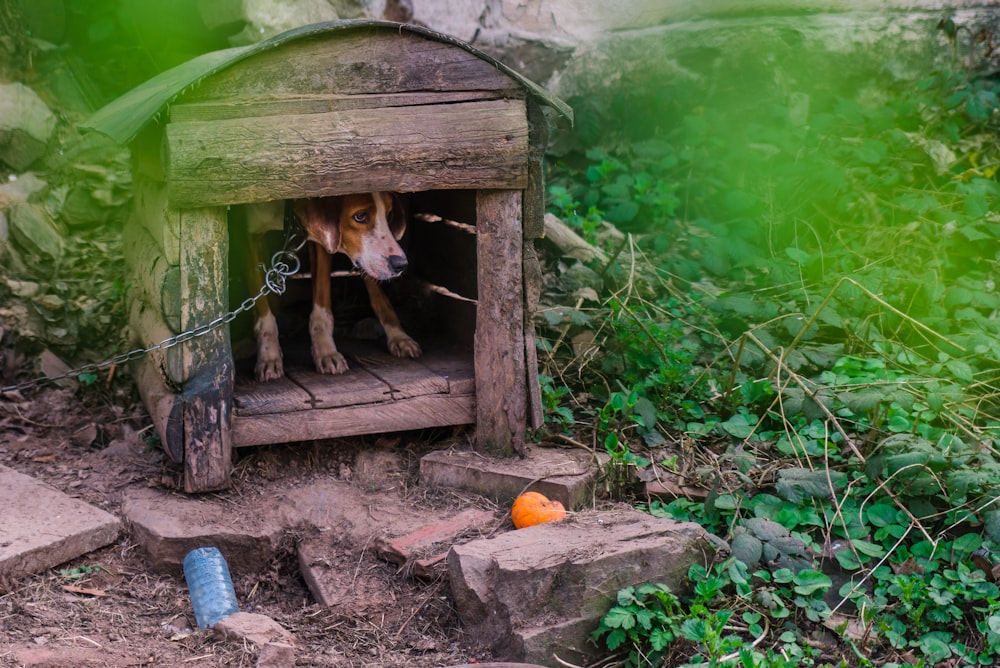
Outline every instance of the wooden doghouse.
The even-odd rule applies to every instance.
[[[150,352],[136,363],[136,378],[167,455],[184,466],[186,491],[200,492],[229,486],[232,447],[475,423],[477,448],[506,455],[523,451],[526,423],[541,420],[531,313],[537,296],[538,272],[531,239],[542,235],[543,199],[541,160],[545,138],[542,105],[570,117],[569,107],[526,79],[465,43],[416,26],[363,20],[325,23],[295,29],[258,44],[207,54],[159,75],[96,113],[85,125],[131,147],[135,206],[123,235],[130,274],[130,324],[137,343],[145,348],[218,319],[240,301],[229,293],[236,276],[230,236],[230,205],[381,190],[411,193],[411,210],[433,214],[409,221],[411,276],[462,295],[474,303],[452,301],[436,292],[422,292],[421,311],[438,326],[419,360],[396,360],[378,347],[346,344],[338,334],[338,346],[348,354],[351,371],[327,377],[292,365],[285,380],[260,385],[238,373],[228,324],[180,344]],[[446,227],[435,216],[467,225]]]

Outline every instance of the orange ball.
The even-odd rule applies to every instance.
[[[511,515],[514,525],[518,529],[563,519],[567,513],[564,507],[559,501],[554,501],[537,492],[525,492],[516,499],[511,510]]]

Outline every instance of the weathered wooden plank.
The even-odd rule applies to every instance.
[[[184,470],[184,490],[190,494],[229,488],[232,467],[231,447],[233,368],[231,359],[219,355],[214,364],[206,365],[198,376],[185,384],[183,392]]]
[[[159,304],[162,319],[174,333],[180,332],[180,272],[178,266],[167,263],[163,251],[148,230],[132,216],[123,226],[122,237],[122,250],[132,278],[131,288],[136,297],[151,305]]]
[[[181,396],[168,387],[162,372],[148,355],[132,362],[132,372],[137,384],[138,389],[151,418],[162,447],[170,459],[177,464],[182,463],[184,458],[183,403]]]
[[[448,381],[448,392],[454,394],[475,394],[475,377],[474,364],[471,353],[463,353],[458,351],[430,350],[425,349],[425,353],[420,359],[421,363],[433,372]]]
[[[422,396],[383,403],[314,410],[292,414],[255,416],[237,416],[233,419],[232,442],[234,447],[342,437],[374,433],[383,433],[452,425],[475,423],[475,399],[473,395],[451,395]]]
[[[523,100],[494,100],[435,106],[358,110],[294,116],[237,119],[207,122],[172,123],[167,126],[169,197],[173,207],[213,206],[272,199],[334,195],[373,190],[412,192],[433,189],[524,188],[527,183],[527,124]]]
[[[200,209],[183,209],[179,211],[181,231],[183,242],[179,259],[180,277],[180,326],[184,332],[206,324],[224,315],[228,310],[228,228],[225,208],[204,208]],[[222,353],[231,358],[228,326],[224,326],[181,345],[184,366],[190,370],[189,377],[207,364],[215,363]]]
[[[231,438],[232,393],[235,374],[228,329],[226,325],[179,345],[186,380],[183,385],[185,448],[184,463],[186,492],[199,492],[228,487],[231,468]],[[182,245],[180,255],[181,329],[187,332],[221,317],[228,309],[228,231],[226,211],[222,208],[182,209],[180,215]]]
[[[524,327],[524,302],[522,282],[522,230],[521,226],[522,196],[520,191],[481,191],[477,192],[477,230],[478,282],[479,288],[475,342],[477,443],[482,449],[499,454],[524,453],[526,425],[526,381]]]
[[[360,367],[383,382],[389,389],[389,398],[398,399],[434,394],[447,394],[449,390],[448,381],[422,364],[420,360],[393,357],[388,351],[360,342],[348,340],[340,343],[339,348],[353,366]]]
[[[311,370],[299,368],[286,369],[286,374],[311,395],[316,407],[321,409],[352,405],[384,402],[391,397],[391,388],[384,382],[356,364],[351,364],[347,371],[338,375],[321,374]]]
[[[529,126],[528,177],[524,195],[523,231],[526,239],[542,238],[544,231],[545,195],[543,162],[548,140],[548,124],[540,104],[535,99],[528,99],[526,109]]]
[[[525,358],[529,424],[533,430],[542,426],[544,419],[541,391],[538,373],[538,363],[534,321],[534,316],[537,311],[541,293],[542,280],[540,263],[533,242],[528,238],[524,244],[524,270],[525,301],[524,332]]]
[[[236,64],[203,82],[188,98],[199,100],[257,98],[267,96],[313,94],[354,94],[420,91],[489,90],[520,93],[519,84],[490,63],[465,50],[452,45],[429,40],[410,32],[360,29],[321,39],[301,39],[258,54],[253,58]]]
[[[451,92],[423,92],[365,95],[317,95],[274,98],[225,100],[171,105],[170,110],[170,122],[205,121],[280,115],[297,115],[361,109],[403,107],[498,99],[497,91],[455,91]]]
[[[163,252],[164,260],[170,265],[179,265],[181,240],[180,219],[179,212],[168,205],[166,184],[137,174],[133,179],[133,197],[131,217],[146,229]]]
[[[129,314],[129,324],[138,345],[147,348],[154,346],[173,336],[174,332],[163,320],[159,305],[151,306],[135,295],[130,297]],[[146,354],[161,371],[168,382],[178,388],[189,379],[191,369],[185,365],[181,347],[176,346],[153,351]]]
[[[313,409],[315,403],[311,394],[287,377],[263,383],[257,382],[244,377],[237,377],[234,386],[234,412],[239,416],[258,415],[276,413],[288,413]]]

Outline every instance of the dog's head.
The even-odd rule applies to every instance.
[[[375,192],[332,197],[297,200],[293,209],[307,231],[309,239],[319,244],[330,253],[342,252],[347,255],[361,271],[378,280],[387,280],[397,276],[407,267],[407,259],[398,242],[405,232],[405,213],[397,195],[385,192]]]

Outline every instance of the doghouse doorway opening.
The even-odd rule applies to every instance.
[[[403,276],[384,285],[406,331],[420,343],[424,354],[416,360],[395,358],[387,351],[384,336],[371,311],[361,277],[342,275],[351,272],[350,262],[340,254],[336,255],[332,282],[336,345],[348,360],[349,370],[339,375],[316,373],[310,353],[308,327],[312,285],[307,250],[301,251],[302,278],[289,280],[278,314],[286,377],[261,384],[254,379],[255,350],[252,313],[241,316],[231,326],[236,372],[233,407],[233,445],[237,447],[475,423],[475,375],[473,359],[477,286],[476,282],[475,191],[429,191],[406,196],[407,230],[402,242],[410,263]],[[239,221],[239,206],[230,212],[230,304],[240,304],[252,291],[247,286],[246,240]],[[281,233],[273,233],[273,247],[280,250],[283,241]]]

